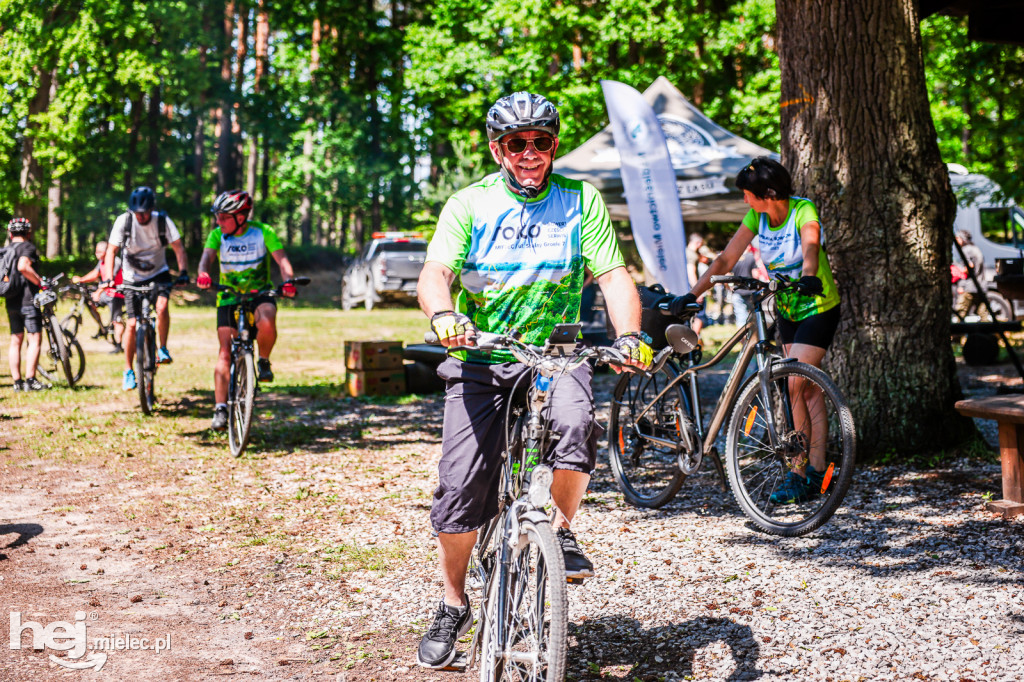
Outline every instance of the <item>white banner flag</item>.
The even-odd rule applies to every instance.
[[[616,81],[602,80],[601,84],[609,114],[615,144],[621,159],[621,176],[627,202],[633,236],[647,273],[649,283],[652,279],[662,284],[668,292],[679,295],[690,291],[686,272],[685,235],[675,175],[664,134],[653,110],[640,93],[632,87]]]

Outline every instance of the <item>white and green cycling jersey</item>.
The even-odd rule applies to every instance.
[[[810,200],[796,196],[789,198],[789,213],[781,225],[774,227],[770,225],[767,213],[758,213],[751,209],[741,222],[757,236],[762,259],[771,276],[782,275],[798,280],[802,275],[803,263],[803,252],[800,233],[802,226],[811,222],[820,222],[815,206]],[[822,281],[823,291],[821,296],[804,295],[795,290],[786,290],[776,295],[776,307],[786,319],[796,322],[829,310],[839,304],[839,297],[825,249],[825,229],[821,227],[817,269],[816,276]]]
[[[204,247],[218,252],[220,269],[220,284],[242,292],[256,291],[270,288],[272,284],[270,265],[270,254],[282,249],[283,245],[271,227],[262,223],[249,221],[244,232],[238,235],[224,236],[220,229],[214,229],[207,238]],[[227,292],[220,292],[217,297],[217,306],[232,305],[237,303],[237,298]]]
[[[497,172],[457,192],[446,202],[425,260],[439,262],[459,275],[462,288],[456,304],[481,331],[500,333],[519,331],[522,342],[540,345],[547,339],[555,324],[578,322],[585,266],[597,277],[624,264],[606,207],[598,191],[588,183],[552,174],[544,192],[538,198],[526,201],[511,192]],[[475,354],[465,359],[487,362],[508,362],[514,359],[506,353]]]

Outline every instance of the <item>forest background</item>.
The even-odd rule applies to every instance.
[[[36,234],[49,258],[87,254],[121,211],[133,186],[150,184],[181,228],[188,248],[197,248],[210,226],[208,206],[219,191],[241,186],[256,196],[256,218],[273,225],[289,245],[320,245],[352,253],[371,230],[431,228],[447,195],[492,170],[482,126],[486,110],[497,97],[522,88],[541,93],[557,103],[563,118],[562,153],[569,152],[608,123],[599,80],[615,79],[642,90],[663,74],[717,123],[767,148],[779,149],[780,68],[776,51],[775,0],[591,0],[585,1],[495,0],[485,6],[466,0],[268,2],[87,0],[69,1],[0,0],[0,219],[21,214],[46,227]],[[1024,48],[968,41],[966,20],[935,15],[921,22],[931,109],[943,158],[994,178],[1011,198],[1024,194],[1018,159],[1024,151],[1024,118],[1021,114]]]

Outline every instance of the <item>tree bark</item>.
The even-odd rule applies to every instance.
[[[48,191],[47,214],[47,227],[46,258],[51,259],[56,258],[62,253],[61,232],[61,220],[59,212],[61,201],[61,180],[57,178],[52,180]],[[64,251],[70,251],[66,248],[71,244],[66,244]]]
[[[792,172],[797,193],[814,199],[819,211],[827,249],[840,292],[842,321],[826,362],[849,401],[856,419],[861,461],[887,454],[949,451],[972,433],[974,427],[952,408],[960,393],[949,334],[951,299],[949,279],[955,201],[940,153],[927,98],[916,0],[861,0],[857,2],[809,1],[776,3],[782,94],[781,111],[783,164]]]
[[[148,142],[147,159],[149,167],[149,175],[148,182],[155,186],[160,177],[160,162],[159,147],[161,136],[161,89],[158,84],[151,89],[149,96],[149,104],[147,114]]]
[[[299,210],[299,227],[302,245],[309,245],[311,241],[312,199],[312,171],[304,173],[304,191]],[[310,83],[311,97],[316,81],[316,73],[319,68],[320,58],[321,25],[319,18],[313,21],[310,72]],[[303,158],[311,165],[312,159],[316,121],[311,112],[307,119],[307,129],[303,147]]]
[[[257,0],[256,7],[255,55],[255,69],[253,83],[253,96],[258,100],[262,89],[262,85],[267,63],[269,35],[269,27],[267,15],[263,0]],[[251,196],[255,196],[256,192],[259,154],[259,138],[254,130],[249,137],[249,148],[247,166],[247,190]]]
[[[234,29],[235,2],[227,2],[223,19],[223,37],[221,67],[221,83],[222,93],[219,125],[217,169],[217,193],[235,188],[236,177],[232,150],[234,145],[233,140],[232,112],[233,114],[231,47]]]
[[[41,196],[43,187],[43,173],[34,152],[35,136],[40,126],[34,117],[48,110],[50,104],[54,73],[48,69],[38,69],[39,85],[29,105],[28,120],[24,134],[21,153],[20,193],[15,210],[15,215],[29,220],[35,228],[39,226]]]

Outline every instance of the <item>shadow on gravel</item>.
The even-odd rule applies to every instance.
[[[985,468],[972,471],[881,472],[859,471],[858,485],[849,492],[846,503],[826,525],[804,537],[790,540],[754,532],[725,541],[738,546],[757,545],[768,547],[783,557],[819,563],[828,571],[837,565],[858,570],[872,576],[928,572],[952,581],[991,584],[1024,583],[1024,537],[1017,522],[1004,520],[994,515],[978,518],[977,511],[983,491],[993,489],[998,483]]]
[[[764,673],[756,667],[760,648],[750,627],[722,618],[695,618],[684,622],[646,629],[636,619],[612,616],[569,625],[570,645],[567,656],[567,678],[579,680],[618,680],[624,682],[660,680],[667,674],[678,676],[693,675],[693,662],[697,652],[712,643],[721,641],[730,651],[736,668],[726,677],[713,678],[731,681],[759,679]],[[609,667],[621,668],[629,665],[628,671],[607,671]]]
[[[338,385],[302,386],[272,384],[256,397],[253,421],[247,453],[274,452],[301,450],[316,453],[329,452],[348,447],[368,448],[423,443],[425,431],[440,440],[443,412],[440,399],[432,397],[404,396],[355,399],[342,394]],[[212,418],[213,391],[194,391],[173,404],[160,405],[160,415]],[[184,433],[206,445],[225,445],[226,437],[206,428]]]
[[[33,538],[43,533],[44,529],[41,525],[32,523],[25,523],[21,524],[0,524],[0,536],[12,534],[17,534],[18,537],[12,542],[0,548],[1,549],[12,549],[26,544]],[[0,561],[8,559],[6,555],[0,552]]]

